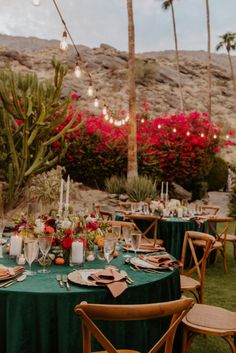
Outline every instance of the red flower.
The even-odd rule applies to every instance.
[[[72,238],[68,236],[69,237],[65,237],[62,242],[61,244],[63,248],[68,250],[69,249],[71,248],[73,242],[73,238]]]

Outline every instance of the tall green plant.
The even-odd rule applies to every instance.
[[[145,176],[134,177],[130,179],[128,179],[125,186],[126,192],[130,199],[134,201],[144,201],[147,199],[154,199],[157,195],[158,194],[157,189],[156,182],[144,175]]]
[[[7,191],[6,200],[9,207],[14,205],[19,197],[22,189],[32,175],[41,173],[53,167],[59,162],[66,152],[67,146],[64,140],[65,133],[69,133],[79,128],[79,125],[75,124],[77,116],[75,110],[71,117],[61,130],[57,128],[63,123],[70,112],[70,95],[61,100],[63,80],[67,72],[67,67],[53,60],[52,64],[55,70],[54,82],[45,81],[41,83],[36,75],[31,73],[17,73],[9,69],[0,70],[0,146],[2,152],[0,158],[0,166],[2,178],[7,186]],[[52,145],[59,140],[62,148],[59,152],[55,154]]]

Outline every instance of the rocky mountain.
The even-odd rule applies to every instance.
[[[65,90],[71,89],[77,92],[80,96],[79,102],[81,109],[88,109],[95,114],[100,113],[102,104],[106,103],[111,106],[114,114],[118,114],[121,109],[127,109],[128,105],[127,70],[128,64],[127,52],[120,51],[106,44],[101,44],[99,48],[90,48],[83,45],[76,46],[82,59],[81,66],[84,70],[81,79],[77,79],[74,75],[74,69],[77,58],[74,48],[70,45],[68,51],[62,53],[59,49],[59,42],[55,40],[45,40],[34,38],[13,37],[0,34],[0,67],[9,66],[16,70],[35,72],[41,79],[48,79],[53,77],[53,71],[51,60],[53,56],[68,65],[69,71],[65,80]],[[137,110],[142,110],[142,101],[148,101],[152,117],[167,112],[171,114],[179,111],[179,94],[177,76],[175,66],[175,51],[165,51],[163,52],[148,52],[137,55]],[[236,130],[236,104],[233,92],[227,54],[212,54],[212,119],[221,124],[224,132],[230,128]],[[207,111],[207,53],[203,51],[180,51],[180,66],[183,85],[183,90],[185,106],[185,111]],[[100,104],[99,108],[93,107],[93,100],[87,96],[86,92],[91,78],[86,72],[90,73]],[[236,146],[232,146],[223,152],[223,156],[232,163],[236,164]],[[233,64],[236,71],[236,57],[233,57]]]

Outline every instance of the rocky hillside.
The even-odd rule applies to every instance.
[[[81,79],[75,78],[73,71],[77,59],[73,47],[63,54],[59,49],[59,42],[55,40],[50,41],[32,38],[15,37],[0,35],[0,68],[9,65],[16,70],[36,72],[40,78],[53,78],[53,70],[51,64],[51,60],[53,56],[67,64],[70,69],[65,81],[65,90],[70,89],[77,91],[80,96],[81,109],[87,108],[94,113],[99,113],[102,108],[94,108],[92,100],[87,97],[86,92],[89,82],[89,77],[84,73]],[[147,100],[150,105],[150,109],[153,115],[179,112],[179,96],[176,71],[175,70],[175,54],[172,50],[164,52],[150,52],[137,55],[137,91],[138,111],[142,101]],[[91,48],[84,46],[77,46],[83,60],[82,67],[89,71],[101,102],[107,102],[117,113],[121,109],[127,109],[128,104],[127,93],[127,53],[116,49],[106,44],[101,44],[100,48]],[[183,91],[186,111],[207,111],[207,56],[205,51],[181,51],[180,56],[180,66],[183,84]],[[229,128],[236,128],[236,110],[227,56],[223,54],[213,54],[212,81],[212,100],[213,120],[221,123],[225,131]],[[224,151],[224,157],[229,161],[236,164],[236,147],[234,146]],[[233,63],[236,71],[236,57],[233,57]]]

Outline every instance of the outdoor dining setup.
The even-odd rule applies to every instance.
[[[59,204],[57,214],[53,215],[27,213],[17,220],[4,224],[1,240],[0,279],[0,329],[2,333],[0,340],[1,352],[14,353],[18,351],[24,353],[37,351],[42,352],[81,352],[83,341],[77,313],[83,317],[78,304],[82,302],[124,306],[123,314],[128,307],[140,305],[140,310],[148,309],[144,305],[177,301],[181,298],[182,293],[191,292],[198,303],[204,303],[204,283],[207,259],[217,242],[224,243],[229,223],[232,218],[208,214],[205,210],[201,213],[181,205],[178,200],[159,199],[146,203],[122,202],[112,213],[113,220],[103,218],[99,213],[100,208],[95,208],[95,213],[90,214],[83,210],[74,213],[70,207],[70,177],[66,183],[61,182],[59,193]],[[154,314],[151,321],[142,320],[142,316],[148,318],[147,314],[141,314],[141,318],[131,322],[124,316],[125,321],[111,326],[106,322],[99,325],[116,347],[136,348],[141,351],[146,351],[162,336],[169,325],[169,321]],[[189,299],[179,315],[182,318],[194,303]],[[226,225],[222,232],[217,231],[216,222],[226,221]],[[181,208],[183,217],[173,217],[175,211]],[[175,352],[181,351],[181,344],[176,342]],[[192,280],[191,275],[196,269],[198,277]],[[32,334],[25,334],[25,327],[30,327]],[[202,246],[203,250],[199,256],[196,246]],[[138,335],[132,336],[129,330],[134,330]],[[173,304],[172,311],[179,307]],[[93,342],[93,347],[98,348],[97,344]]]

